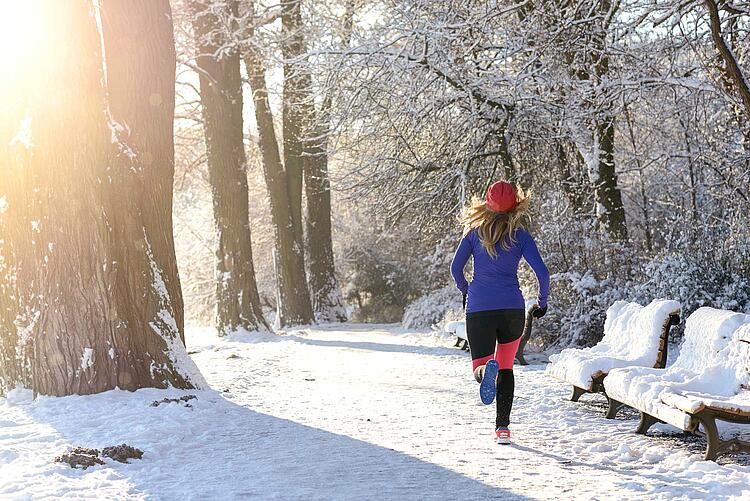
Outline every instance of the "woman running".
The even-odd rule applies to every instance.
[[[466,302],[466,326],[475,377],[480,384],[480,397],[485,404],[490,404],[496,398],[496,437],[499,444],[510,444],[509,424],[514,394],[513,362],[523,333],[525,321],[525,303],[519,286],[517,271],[522,256],[535,273],[540,288],[533,316],[540,319],[546,313],[549,284],[549,273],[531,236],[520,224],[529,206],[531,194],[502,181],[493,184],[487,192],[486,200],[476,199],[463,211],[461,219],[464,229],[464,235],[457,249],[451,265],[451,273],[458,289],[464,294]],[[470,256],[474,257],[473,278],[469,285],[464,275],[464,268]]]

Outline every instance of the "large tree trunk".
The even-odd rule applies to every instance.
[[[248,187],[243,136],[243,116],[242,82],[240,75],[240,55],[238,50],[219,50],[227,41],[223,35],[216,14],[207,9],[207,3],[195,1],[193,5],[195,38],[198,49],[197,65],[200,69],[200,88],[209,171],[209,178],[212,188],[214,217],[219,244],[216,254],[217,328],[220,336],[242,329],[252,331],[269,329],[262,312],[254,269],[248,203]],[[237,16],[237,1],[223,6],[228,15]]]
[[[169,247],[156,249],[172,236],[169,212],[149,211],[146,200],[157,206],[164,203],[160,189],[171,191],[171,180],[159,186],[153,180],[171,178],[171,119],[174,104],[169,89],[163,88],[164,107],[154,105],[146,98],[124,105],[134,81],[149,80],[155,87],[173,77],[175,65],[168,0],[143,0],[137,8],[126,0],[103,0],[101,4],[105,44],[111,55],[107,75],[113,107],[121,116],[110,115],[103,80],[102,49],[92,1],[82,0],[64,3],[47,0],[39,11],[37,32],[44,38],[29,46],[36,47],[34,71],[26,76],[30,94],[31,152],[23,161],[22,190],[12,198],[27,215],[19,224],[30,223],[31,233],[26,240],[20,228],[11,234],[20,238],[13,243],[19,304],[19,346],[30,358],[32,386],[35,394],[59,395],[96,393],[117,387],[132,390],[143,387],[193,387],[206,384],[181,343],[175,300],[170,294],[166,266],[156,258],[168,254]],[[111,21],[126,16],[119,28],[136,31],[139,42],[151,47],[150,61],[126,61],[139,55],[128,50],[118,51],[109,38],[125,36]],[[124,141],[126,134],[137,139],[145,122],[153,126],[131,145]],[[168,236],[153,235],[164,230]]]
[[[252,91],[265,179],[268,190],[275,237],[274,261],[277,278],[277,308],[276,325],[280,327],[311,323],[314,319],[304,267],[304,252],[301,231],[301,206],[297,207],[289,195],[302,187],[289,189],[289,177],[282,161],[274,125],[273,115],[269,104],[263,59],[252,39],[245,49],[245,60],[249,81]],[[295,212],[300,213],[295,223]],[[301,176],[301,169],[297,174]]]
[[[141,169],[140,181],[146,189],[141,189],[143,196],[136,201],[143,218],[143,229],[150,243],[155,263],[160,270],[169,297],[170,310],[184,344],[184,304],[177,265],[173,235],[172,207],[173,197],[174,161],[173,131],[175,90],[175,53],[171,12],[167,0],[103,0],[101,13],[104,35],[109,109],[115,120],[127,125],[125,140],[130,148],[137,153]]]
[[[21,72],[11,72],[0,80],[0,96],[15,95],[16,99],[1,99],[0,104],[0,396],[19,385],[27,387],[31,386],[31,377],[28,362],[28,351],[20,339],[23,335],[15,325],[23,320],[16,278],[17,276],[16,255],[30,251],[22,245],[31,243],[31,232],[30,219],[26,213],[23,194],[28,190],[24,185],[23,162],[28,155],[27,142],[23,137],[24,119],[26,111],[27,100],[18,92],[25,88]]]

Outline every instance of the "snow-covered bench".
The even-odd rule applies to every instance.
[[[520,365],[528,365],[528,362],[525,360],[524,353],[525,346],[531,335],[533,317],[532,313],[537,306],[534,304],[527,307],[526,318],[524,330],[518,350],[515,357]],[[457,337],[454,347],[459,347],[464,350],[469,350],[465,321],[452,321],[445,324],[444,331]]]
[[[445,323],[444,330],[447,333],[455,335],[457,338],[456,342],[454,346],[459,347],[464,350],[468,350],[468,338],[466,332],[466,328],[465,321],[453,321]]]
[[[655,422],[668,423],[684,431],[707,437],[706,460],[714,460],[719,453],[741,449],[750,451],[750,442],[739,440],[721,440],[715,420],[750,424],[750,315],[704,307],[697,310],[687,319],[685,337],[680,353],[674,364],[666,369],[626,368],[612,370],[604,382],[612,418],[624,404],[640,411],[641,419],[636,432],[643,435]]]
[[[613,368],[635,366],[655,368],[665,368],[668,346],[668,336],[671,326],[679,324],[680,305],[677,301],[658,299],[644,307],[637,303],[618,301],[609,307],[606,313],[603,339],[596,345],[589,348],[570,348],[550,357],[550,363],[546,370],[547,374],[573,385],[572,401],[577,401],[583,393],[604,392],[602,381]]]

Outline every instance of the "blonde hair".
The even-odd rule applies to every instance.
[[[463,226],[463,235],[467,234],[475,228],[481,244],[491,257],[497,257],[497,252],[495,246],[499,242],[503,250],[509,250],[512,244],[516,242],[515,235],[516,230],[522,226],[522,220],[527,214],[531,197],[531,190],[524,191],[520,186],[515,187],[517,205],[512,210],[505,212],[495,212],[487,207],[485,200],[474,197],[470,205],[464,208],[459,219]]]

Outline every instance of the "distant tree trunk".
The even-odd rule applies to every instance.
[[[616,240],[627,240],[628,236],[624,208],[615,167],[614,153],[615,129],[615,117],[607,111],[601,120],[595,123],[595,134],[598,140],[598,159],[596,169],[591,172],[594,187],[597,206],[597,215],[602,225],[609,235]]]
[[[193,5],[193,23],[198,50],[197,65],[200,69],[200,88],[209,171],[209,178],[212,188],[214,217],[219,244],[216,253],[217,327],[220,336],[241,329],[252,331],[270,329],[263,316],[254,269],[248,203],[247,161],[244,147],[242,83],[240,73],[240,55],[238,50],[220,49],[226,42],[216,14],[207,9],[207,3],[196,1]],[[237,16],[238,2],[231,2],[223,6],[227,15]]]
[[[328,168],[327,138],[329,134],[327,108],[331,105],[324,102],[323,120],[313,139],[307,143],[304,171],[306,203],[306,247],[308,255],[308,276],[313,306],[317,320],[322,322],[345,321],[347,317],[336,276],[332,243],[331,214],[331,195]]]
[[[275,236],[274,260],[277,279],[277,310],[276,323],[278,327],[311,323],[314,319],[304,267],[304,253],[301,236],[296,234],[292,204],[290,197],[289,180],[283,163],[275,130],[273,117],[269,103],[263,60],[258,49],[252,41],[245,47],[245,60],[249,81],[253,94],[254,108],[259,136],[259,141],[265,178],[268,191]],[[301,227],[301,222],[296,224]]]
[[[283,131],[283,156],[287,182],[288,197],[294,233],[295,244],[303,249],[302,206],[304,135],[311,125],[309,114],[305,113],[305,108],[312,106],[305,91],[309,86],[309,74],[303,63],[293,60],[304,54],[305,48],[302,33],[301,0],[290,0],[282,3],[282,41],[281,48],[284,59],[283,70],[284,74],[283,87],[282,125]]]
[[[647,192],[646,184],[644,180],[644,167],[641,161],[635,136],[632,118],[629,108],[625,105],[624,114],[628,131],[628,135],[632,147],[636,165],[639,176],[639,192],[641,200],[641,211],[643,219],[643,225],[645,242],[647,251],[651,253],[653,249],[653,243],[651,223],[652,219],[649,209],[649,202]]]
[[[510,112],[506,115],[498,134],[498,143],[499,157],[501,161],[505,178],[510,182],[515,182],[518,178],[511,153],[510,149],[508,128],[511,117]]]
[[[559,139],[554,146],[556,153],[557,166],[563,191],[571,206],[573,213],[576,217],[580,217],[587,213],[584,194],[587,190],[588,183],[577,174],[578,168],[575,174],[571,169],[571,163],[578,165],[583,163],[582,155],[574,148],[576,147]],[[572,155],[568,153],[570,149],[575,150]],[[575,160],[571,159],[571,155]]]
[[[322,322],[345,321],[347,316],[336,275],[332,242],[331,213],[331,193],[328,169],[328,137],[330,133],[330,110],[333,102],[330,94],[325,96],[320,113],[316,113],[308,77],[304,96],[307,113],[313,116],[310,121],[313,124],[307,134],[304,159],[304,176],[306,207],[305,230],[307,258],[307,272],[313,306],[317,320]],[[349,46],[353,27],[354,1],[347,1],[342,26],[342,38],[341,45],[345,48]],[[302,40],[297,46],[301,49],[305,48]],[[298,28],[296,36],[303,37]]]
[[[170,9],[167,0],[144,1],[136,8],[126,0],[102,0],[101,5],[105,44],[113,59],[107,61],[110,98],[121,116],[111,116],[103,83],[102,47],[90,0],[64,3],[46,0],[40,10],[38,32],[43,35],[33,56],[37,62],[28,78],[32,154],[23,159],[22,190],[14,198],[28,215],[31,231],[27,240],[19,229],[11,234],[20,236],[12,247],[29,249],[15,253],[16,281],[22,315],[17,325],[23,338],[18,344],[29,354],[33,392],[47,395],[90,394],[118,387],[130,390],[145,387],[193,387],[206,384],[182,345],[174,301],[167,286],[168,276],[157,257],[168,255],[168,249],[155,247],[172,238],[169,214],[147,209],[147,199],[157,207],[164,203],[160,190],[172,191],[171,181],[160,186],[153,180],[170,178],[172,94],[165,88],[164,107],[153,105],[145,98],[120,108],[134,80],[149,80],[156,86],[174,77],[175,62]],[[124,36],[113,23],[116,18],[120,28],[136,31],[139,42],[151,48],[150,59],[134,64],[121,58],[139,57],[136,52],[117,50],[107,38]],[[144,122],[153,126],[139,139]],[[160,240],[151,232],[168,231]],[[134,144],[124,142],[128,130]]]

